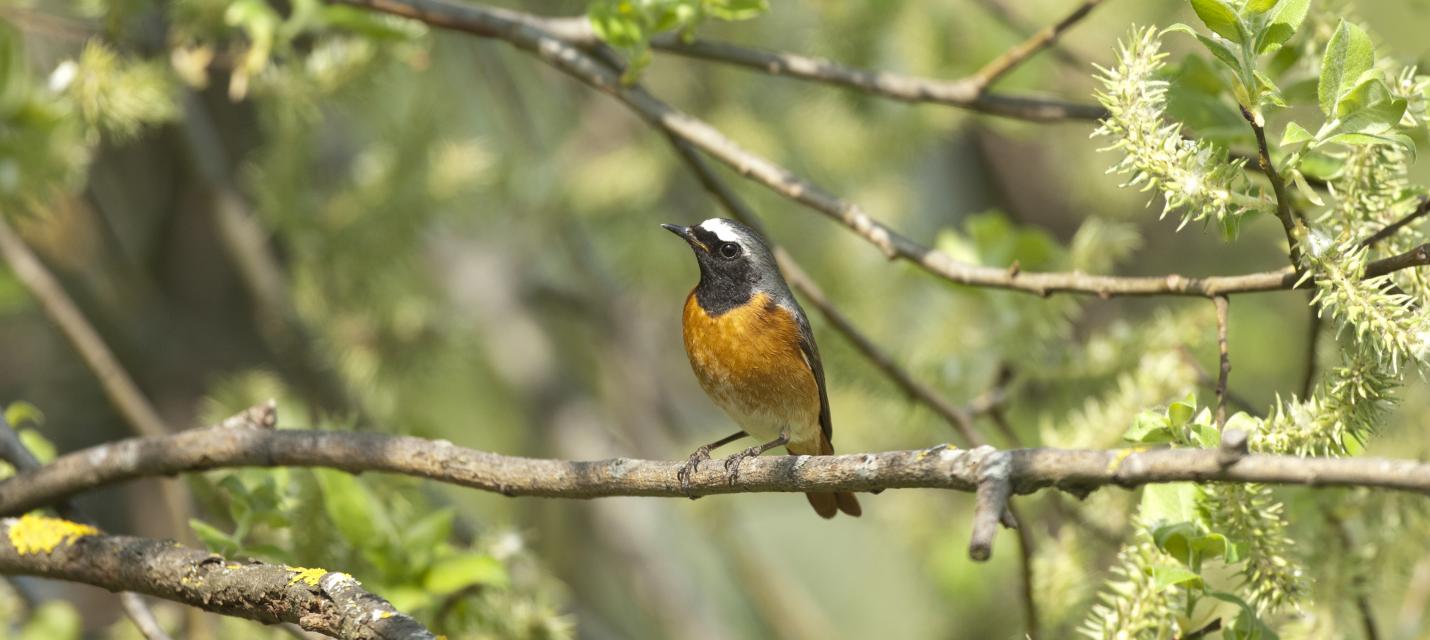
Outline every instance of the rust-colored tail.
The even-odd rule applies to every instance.
[[[839,492],[837,493],[809,493],[805,494],[808,501],[819,516],[827,519],[832,518],[841,511],[850,516],[857,517],[861,515],[862,511],[858,501],[851,492]],[[818,455],[832,455],[834,451],[831,443],[821,433]],[[797,447],[789,447],[789,453],[799,455],[814,455],[814,452],[797,450]]]

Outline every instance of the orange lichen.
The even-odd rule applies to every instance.
[[[87,536],[97,535],[101,532],[94,527],[61,519],[32,514],[28,514],[11,522],[8,529],[9,541],[21,556],[37,553],[50,553],[61,544]]]

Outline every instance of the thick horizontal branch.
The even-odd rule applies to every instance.
[[[461,447],[447,441],[371,433],[214,427],[160,437],[123,440],[67,454],[44,467],[0,482],[0,514],[14,514],[50,504],[85,491],[136,478],[236,467],[327,467],[355,473],[371,471],[404,474],[511,496],[590,498],[614,496],[678,497],[727,493],[862,491],[901,488],[937,488],[971,492],[978,486],[980,466],[992,455],[1006,456],[1012,492],[1024,495],[1051,486],[1081,494],[1106,485],[1127,487],[1166,482],[1250,482],[1287,485],[1371,487],[1430,494],[1430,464],[1408,460],[1247,455],[1229,462],[1216,450],[1107,450],[1024,449],[1001,451],[986,446],[968,450],[940,445],[929,449],[829,456],[769,456],[744,460],[737,481],[728,483],[722,465],[709,462],[691,476],[688,495],[676,475],[685,462],[619,458],[595,461],[572,461],[508,456]]]
[[[1103,296],[1185,295],[1206,297],[1292,288],[1298,278],[1289,270],[1233,276],[1189,277],[1178,275],[1135,277],[1101,276],[1078,273],[1040,273],[966,263],[909,239],[866,214],[860,207],[743,148],[706,122],[664,103],[639,86],[624,85],[618,73],[583,49],[582,25],[569,20],[554,22],[525,14],[474,5],[457,4],[441,0],[331,0],[341,3],[419,20],[431,25],[506,41],[596,89],[618,99],[651,124],[723,162],[743,176],[831,218],[881,250],[888,258],[908,260],[930,273],[951,282],[1037,294],[1070,293]],[[1423,255],[1389,258],[1370,265],[1366,275],[1378,275],[1378,267],[1405,268],[1427,263]]]
[[[362,589],[359,583],[347,574],[249,561],[235,563],[215,554],[178,545],[171,541],[104,535],[91,527],[53,518],[30,516],[0,521],[0,574],[29,575],[89,584],[115,591],[143,593],[218,613],[250,619],[266,623],[293,622],[305,629],[341,638],[408,640],[431,639],[435,636],[414,619],[397,611],[385,600]]]

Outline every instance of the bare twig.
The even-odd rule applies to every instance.
[[[1316,377],[1320,334],[1324,321],[1321,315],[1319,307],[1313,303],[1308,303],[1308,323],[1303,372],[1300,389],[1300,397],[1305,398],[1310,396]]]
[[[1143,277],[1096,276],[1080,273],[1040,273],[964,263],[903,236],[869,216],[857,205],[842,199],[770,161],[744,149],[705,122],[661,102],[639,86],[625,86],[618,75],[597,58],[556,33],[535,25],[533,16],[513,17],[509,13],[475,5],[460,5],[442,0],[331,0],[340,3],[420,20],[432,25],[509,42],[596,89],[617,98],[653,125],[686,141],[742,174],[779,194],[822,213],[849,228],[892,259],[908,260],[930,273],[956,283],[1046,295],[1062,292],[1103,296],[1187,295],[1204,297],[1294,288],[1299,276],[1290,269],[1245,275],[1198,278],[1175,275]],[[1371,263],[1367,268],[1366,277],[1430,263],[1430,251],[1415,251]]]
[[[1291,201],[1287,192],[1285,183],[1271,160],[1263,124],[1242,104],[1241,113],[1252,129],[1257,142],[1258,152],[1257,158],[1259,166],[1270,182],[1276,201],[1276,216],[1282,224],[1289,246],[1289,256],[1293,269],[1298,271],[1302,268],[1300,243],[1305,236],[1305,227],[1303,222],[1291,206]]]
[[[988,455],[980,462],[977,472],[977,484],[969,554],[974,561],[986,561],[991,555],[993,538],[1008,509],[1008,500],[1012,493],[1012,459],[1005,451]]]
[[[1025,622],[1025,638],[1040,638],[1038,606],[1035,595],[1034,560],[1036,550],[1029,519],[1024,518],[1017,506],[1010,501],[1008,505],[1008,511],[1017,525],[1014,529],[1018,537],[1020,557],[1019,561],[1021,584],[1020,593]]]
[[[170,636],[165,632],[143,598],[138,594],[130,592],[121,592],[119,598],[124,612],[147,640],[170,640]]]
[[[981,532],[970,549],[987,547],[988,522],[1006,518],[998,504],[1000,464],[984,465],[992,457],[1006,460],[1009,491],[1022,495],[1052,486],[1081,495],[1108,485],[1127,487],[1178,481],[1256,483],[1318,487],[1371,487],[1430,495],[1430,462],[1375,458],[1312,458],[1276,455],[1246,455],[1229,465],[1216,449],[1104,450],[1021,449],[1001,451],[986,446],[965,451],[941,445],[928,449],[828,456],[774,456],[745,459],[737,480],[731,483],[723,469],[707,466],[690,476],[689,494],[676,475],[686,462],[617,458],[593,462],[513,457],[464,448],[445,441],[373,433],[207,428],[160,437],[123,440],[65,455],[46,466],[0,483],[0,514],[14,514],[55,502],[87,490],[137,478],[234,467],[326,467],[352,472],[376,471],[409,475],[512,496],[591,498],[614,496],[681,497],[732,493],[865,491],[900,488],[939,488],[970,492],[985,484]]]
[[[1217,328],[1217,339],[1219,359],[1219,370],[1215,389],[1216,399],[1216,423],[1219,428],[1224,427],[1226,422],[1226,409],[1228,384],[1231,367],[1228,344],[1229,314],[1229,306],[1228,299],[1224,296],[1217,296],[1212,299],[1216,308]]]
[[[46,314],[66,337],[96,377],[107,397],[134,431],[141,435],[153,437],[167,434],[170,430],[103,340],[66,292],[60,283],[4,218],[4,213],[0,211],[0,253],[25,288],[35,297]],[[175,538],[184,538],[188,535],[189,505],[187,494],[179,487],[167,481],[160,484]]]
[[[1177,350],[1183,361],[1196,372],[1198,386],[1212,390],[1214,394],[1217,382],[1197,360],[1195,354],[1185,345],[1180,345]],[[1260,415],[1260,409],[1229,387],[1226,391],[1227,401],[1243,412],[1253,415]]]
[[[1421,196],[1419,204],[1409,213],[1401,218],[1387,225],[1370,236],[1361,241],[1360,245],[1364,247],[1370,247],[1381,241],[1394,235],[1407,225],[1430,213],[1430,197]]]
[[[80,311],[60,284],[4,218],[0,214],[0,253],[23,285],[37,300],[45,312],[71,343],[98,379],[106,395],[137,433],[148,436],[157,436],[170,432],[164,422],[118,361],[98,333]]]
[[[255,561],[233,562],[212,553],[180,546],[170,541],[106,535],[93,528],[52,518],[29,516],[0,522],[0,573],[30,575],[89,584],[116,591],[142,592],[213,612],[270,623],[289,622],[339,638],[412,640],[436,638],[417,621],[397,611],[385,600],[362,589],[359,583],[348,574],[264,563]]]
[[[1007,3],[1002,0],[980,0],[979,5],[1006,27],[1016,32],[1029,32],[1035,30],[1034,26],[1011,10]],[[1069,50],[1065,41],[1058,39],[1053,42],[1049,51],[1053,55],[1066,67],[1081,72],[1086,71],[1089,58]]]
[[[686,57],[742,67],[764,74],[851,88],[868,94],[905,102],[940,104],[997,116],[1034,121],[1097,120],[1108,114],[1100,105],[1065,101],[1049,97],[1012,95],[986,91],[986,86],[976,74],[958,80],[937,80],[889,72],[855,68],[827,59],[787,52],[763,50],[714,41],[688,39],[677,34],[662,34],[651,38],[650,45],[655,50]],[[516,24],[547,32],[569,43],[594,52],[603,45],[585,18],[551,18],[492,7],[471,7],[476,11],[495,19],[486,25],[499,31],[501,23]],[[420,15],[411,16],[438,26],[462,29],[459,25],[440,23],[452,16],[428,6],[413,6]],[[357,3],[385,10],[368,0]],[[504,37],[488,33],[486,37]]]
[[[985,65],[971,76],[975,85],[981,88],[989,87],[1000,78],[1037,53],[1055,43],[1060,35],[1087,16],[1103,0],[1083,0],[1072,12],[1056,23],[1041,30],[1023,42],[1016,45]]]

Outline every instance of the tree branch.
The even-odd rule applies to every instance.
[[[652,49],[679,56],[742,67],[756,72],[854,89],[872,95],[905,102],[940,104],[996,116],[1033,121],[1098,120],[1108,115],[1100,105],[1065,101],[1053,98],[1012,95],[985,91],[986,85],[977,74],[955,80],[937,80],[884,71],[861,69],[823,58],[787,52],[763,50],[715,41],[697,40],[687,41],[677,34],[660,34],[649,40]],[[572,45],[591,51],[604,46],[585,17],[544,17],[495,7],[463,6],[473,12],[467,15],[433,4],[408,3],[404,0],[331,0],[406,15],[436,26],[466,31],[485,37],[508,39],[506,32],[514,24],[546,32]],[[392,10],[393,5],[409,5],[402,12]],[[1025,58],[1036,52],[1036,48],[1021,55]],[[1077,22],[1079,16],[1062,28]]]
[[[1072,12],[1056,23],[1044,28],[983,66],[969,78],[980,88],[989,87],[1000,78],[1037,53],[1055,43],[1060,35],[1087,16],[1103,0],[1083,0]]]
[[[446,441],[364,432],[207,428],[160,437],[123,440],[64,455],[43,468],[0,482],[0,514],[15,514],[59,501],[81,492],[130,479],[234,467],[327,467],[355,473],[369,471],[403,474],[513,496],[588,498],[619,496],[681,497],[734,493],[867,491],[900,488],[938,488],[970,492],[997,479],[997,474],[983,472],[989,459],[1006,459],[1011,494],[1027,494],[1051,486],[1080,495],[1105,486],[1136,487],[1144,484],[1191,481],[1378,488],[1430,495],[1430,462],[1374,458],[1305,458],[1293,456],[1249,454],[1231,458],[1215,449],[1104,450],[1021,449],[1000,451],[986,446],[964,451],[944,445],[919,450],[827,456],[775,456],[746,459],[734,483],[718,465],[708,465],[691,476],[689,495],[676,475],[686,461],[659,461],[622,458],[592,461],[573,461],[506,456],[461,447]],[[996,494],[985,503],[995,508]]]
[[[934,275],[955,283],[1048,295],[1060,292],[1104,296],[1184,295],[1206,297],[1229,294],[1291,289],[1298,279],[1291,269],[1243,275],[1197,278],[1175,275],[1140,277],[1097,276],[1080,273],[1041,273],[970,264],[911,240],[870,217],[857,205],[842,199],[770,161],[744,149],[705,122],[660,101],[639,86],[625,86],[616,72],[560,34],[577,30],[560,23],[562,31],[544,31],[541,18],[473,5],[460,5],[441,0],[329,0],[334,2],[420,20],[434,26],[502,40],[529,52],[567,74],[621,101],[652,125],[687,142],[776,193],[822,213],[840,223],[880,249],[890,259],[905,259]],[[1430,263],[1430,255],[1411,253],[1375,262],[1367,270],[1367,278],[1378,268],[1393,266],[1392,270]]]
[[[209,611],[269,623],[292,622],[306,629],[341,638],[411,640],[436,638],[417,621],[395,610],[389,602],[362,589],[359,583],[348,574],[250,561],[232,562],[214,554],[181,546],[173,542],[103,534],[91,527],[49,517],[29,516],[0,520],[0,573],[28,575],[85,583],[116,591],[145,593]]]

